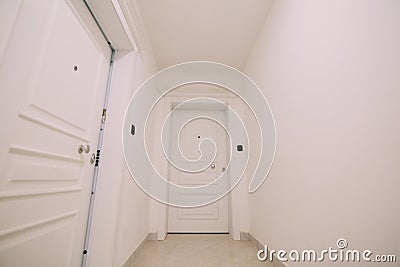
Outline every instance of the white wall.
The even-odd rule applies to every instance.
[[[136,249],[141,242],[147,237],[149,220],[149,202],[150,198],[138,187],[131,177],[124,162],[123,169],[123,178],[121,186],[118,220],[119,224],[117,228],[117,237],[115,245],[115,251],[114,266],[121,266],[125,261]],[[131,87],[133,96],[133,94],[145,80],[157,71],[157,67],[151,50],[142,50],[141,55],[134,57],[133,70],[130,74],[133,79]]]
[[[130,99],[134,92],[144,80],[156,71],[156,67],[151,49],[137,52],[117,52],[112,82],[103,147],[95,206],[93,229],[89,254],[89,266],[121,266],[148,234],[148,221],[149,199],[139,188],[130,176],[125,164],[122,149],[122,133],[123,117]]]
[[[270,174],[263,187],[250,197],[250,232],[259,240],[270,245],[274,249],[312,249],[321,250],[336,246],[336,240],[341,237],[346,238],[350,249],[370,249],[377,253],[396,254],[399,261],[400,235],[400,122],[400,0],[310,0],[298,1],[280,0],[274,2],[267,20],[247,64],[246,71],[262,88],[271,105],[276,120],[277,132],[277,148],[276,159]],[[351,266],[364,266],[366,263],[352,263]],[[348,263],[338,263],[334,266],[348,266]],[[289,267],[296,264],[288,262]],[[321,265],[328,265],[327,261]]]

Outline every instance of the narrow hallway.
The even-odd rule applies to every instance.
[[[400,267],[400,0],[167,0],[0,0],[0,107],[0,267],[234,267],[247,266],[300,267],[307,266],[364,267]]]

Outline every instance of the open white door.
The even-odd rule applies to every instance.
[[[176,109],[172,111],[172,118],[171,137],[173,138],[179,135],[179,146],[183,155],[189,160],[195,160],[200,157],[199,144],[204,138],[208,138],[213,139],[217,147],[217,153],[214,162],[205,170],[199,173],[190,173],[179,170],[171,166],[170,169],[170,181],[175,184],[189,187],[206,185],[214,180],[225,170],[227,162],[227,134],[223,128],[214,121],[204,118],[195,119],[186,124],[185,122],[199,115],[206,116],[217,118],[221,122],[225,121],[225,110],[179,110]],[[228,224],[228,197],[225,197],[215,202],[198,208],[179,208],[169,207],[168,222],[168,233],[221,233],[229,231]],[[170,151],[171,158],[174,162],[180,157],[176,155],[181,151]],[[182,195],[181,198],[191,198],[202,197],[196,195]],[[171,142],[177,142],[177,140],[171,140]],[[192,162],[186,164],[197,164]]]
[[[0,266],[24,267],[29,266],[51,267],[60,266],[80,266],[82,257],[93,170],[94,166],[90,162],[91,155],[96,152],[101,113],[105,92],[108,67],[108,56],[94,40],[86,29],[67,0],[50,0],[34,1],[11,0],[0,2],[0,121],[1,125],[0,156]],[[80,145],[90,145],[90,153],[77,153]]]

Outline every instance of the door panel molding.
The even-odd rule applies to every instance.
[[[72,129],[67,128],[75,128],[75,126],[71,127],[69,123],[59,118],[52,114],[48,114],[47,112],[43,111],[38,108],[34,106],[30,106],[26,108],[28,109],[24,109],[19,112],[19,116],[23,119],[47,128],[51,130],[56,131],[65,135],[76,139],[84,142],[88,142],[89,140],[86,136],[82,136],[81,133],[77,133]],[[42,117],[49,116],[45,119]],[[60,123],[62,125],[56,125]]]

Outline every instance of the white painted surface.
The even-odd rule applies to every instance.
[[[0,212],[1,216],[0,231],[0,266],[80,266],[83,248],[89,199],[94,165],[89,164],[90,154],[96,150],[101,111],[105,93],[108,65],[108,59],[100,49],[105,43],[97,43],[86,30],[70,5],[67,1],[9,1],[0,3],[12,11],[7,18],[2,30],[5,34],[1,41],[0,48],[2,53],[0,64],[0,92],[2,132],[0,142]],[[77,147],[82,144],[92,146],[89,154],[78,154]]]
[[[124,16],[123,11],[117,0],[104,0],[100,1],[92,0],[86,0],[90,8],[95,15],[99,23],[108,39],[112,41],[112,44],[115,50],[128,51],[137,50],[137,46]]]
[[[228,0],[205,0],[201,1],[193,0],[182,1],[178,0],[161,1],[153,0],[130,0],[136,2],[140,11],[157,59],[158,65],[162,68],[179,63],[196,60],[208,60],[224,63],[240,69],[243,67],[265,19],[271,2],[270,0],[234,1]]]
[[[119,253],[114,249],[116,236],[116,230],[118,223],[118,210],[120,187],[122,182],[123,158],[120,144],[121,128],[125,107],[130,96],[132,77],[126,73],[133,72],[133,66],[134,58],[133,53],[121,57],[125,54],[117,51],[113,71],[113,75],[111,85],[111,91],[109,101],[102,153],[102,157],[99,172],[94,209],[92,232],[90,243],[90,252],[88,256],[88,266],[112,266],[114,253]]]
[[[227,155],[229,143],[227,133],[221,125],[209,119],[196,119],[186,124],[185,123],[191,119],[198,116],[208,116],[216,118],[225,125],[225,110],[207,110],[179,109],[172,110],[172,121],[170,142],[179,142],[179,147],[181,152],[174,146],[170,145],[169,151],[172,161],[182,166],[190,165],[189,170],[197,165],[201,166],[205,163],[203,159],[191,163],[177,162],[180,158],[180,153],[189,160],[194,161],[202,157],[199,150],[200,142],[206,138],[214,140],[216,147],[216,156],[212,164],[214,164],[214,168],[210,167],[203,171],[198,173],[193,173],[185,172],[171,166],[169,177],[171,182],[178,185],[190,187],[195,187],[205,185],[218,178],[223,171],[221,170],[227,166]],[[168,232],[179,233],[197,233],[228,232],[228,198],[225,197],[217,201],[198,208],[181,208],[169,207],[168,226]],[[201,198],[201,195],[182,195],[181,198]],[[204,106],[205,109],[209,109],[214,108],[209,106]],[[191,103],[191,107],[195,108]]]
[[[334,246],[338,238],[346,238],[351,249],[371,249],[376,254],[396,254],[399,260],[400,234],[398,227],[400,222],[400,164],[400,126],[399,122],[400,76],[400,2],[395,0],[371,1],[331,1],[309,0],[300,2],[280,0],[275,1],[245,71],[264,89],[275,116],[277,128],[277,148],[276,159],[270,174],[263,187],[250,198],[250,232],[259,240],[267,243],[273,249],[314,249],[320,251]],[[365,262],[351,263],[351,266],[365,266]],[[309,267],[309,263],[297,264],[289,262],[288,266],[303,265]],[[319,266],[330,266],[330,262],[320,262]],[[336,262],[337,266],[349,266],[350,264]]]
[[[230,234],[234,240],[240,240],[240,233],[249,233],[249,213],[248,204],[249,194],[248,192],[249,184],[258,162],[260,152],[260,148],[259,144],[261,139],[256,120],[250,108],[239,98],[235,98],[230,105],[238,114],[241,118],[246,129],[247,129],[249,141],[249,147],[244,146],[244,151],[241,153],[234,153],[233,156],[237,157],[241,157],[244,162],[249,155],[248,165],[241,180],[235,188],[230,192],[230,208],[232,217],[230,220]],[[231,120],[229,126],[230,131],[234,131],[235,127],[241,127],[239,126],[235,126]],[[237,172],[238,167],[232,166],[232,172]]]
[[[122,130],[123,116],[133,91],[137,89],[141,83],[153,73],[156,69],[151,50],[144,50],[137,52],[117,52],[113,76],[103,147],[103,158],[99,173],[99,177],[95,207],[93,231],[91,245],[92,252],[89,256],[89,266],[121,266],[149,233],[149,198],[134,182],[126,168],[122,152]]]

